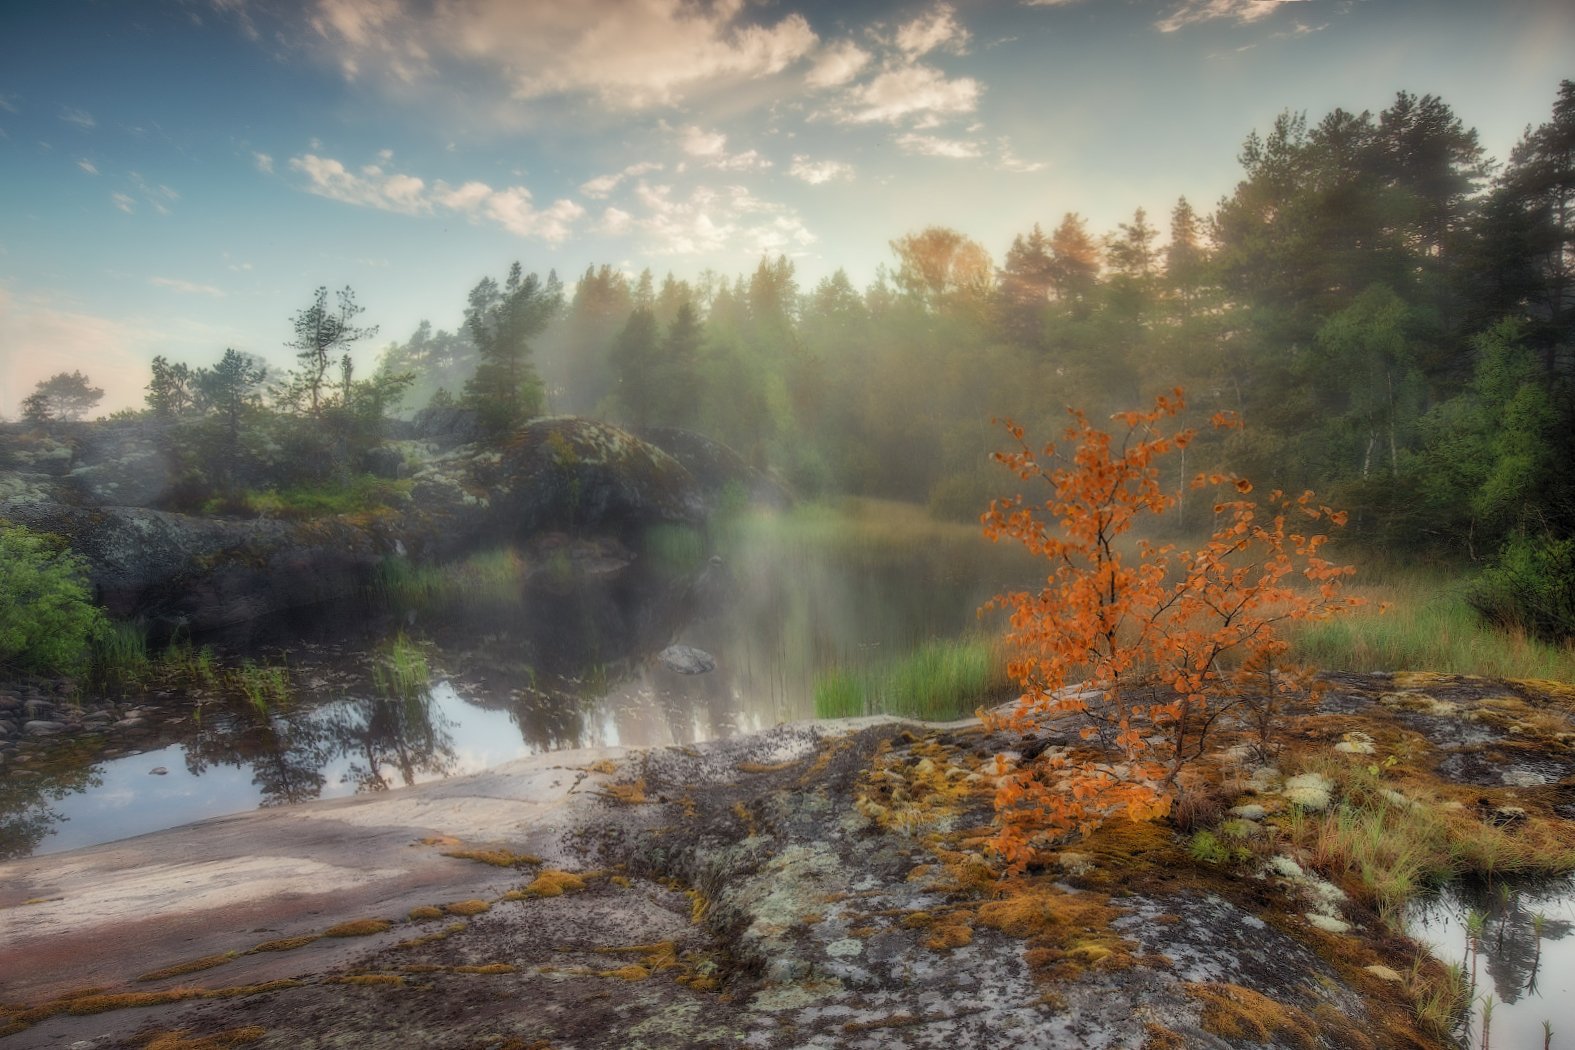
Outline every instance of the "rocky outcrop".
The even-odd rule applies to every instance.
[[[683,428],[659,426],[630,428],[632,433],[672,455],[693,475],[712,507],[734,495],[756,503],[785,508],[793,502],[793,495],[781,481],[751,465],[733,449],[704,435]]]
[[[497,449],[462,444],[443,452],[418,440],[401,442],[383,456],[385,473],[411,473],[408,491],[398,505],[369,512],[299,520],[202,517],[152,509],[170,483],[150,427],[119,433],[120,446],[96,431],[69,441],[13,438],[5,444],[12,470],[0,473],[0,517],[61,536],[87,561],[98,598],[114,615],[143,617],[196,630],[237,623],[267,613],[350,595],[367,586],[379,564],[390,557],[440,562],[487,542],[523,541],[544,530],[623,536],[654,522],[699,523],[706,512],[701,488],[677,460],[614,426],[590,420],[563,417],[532,422]]]

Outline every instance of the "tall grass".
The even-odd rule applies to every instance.
[[[139,621],[116,621],[107,621],[92,641],[90,653],[90,678],[95,688],[125,688],[144,682],[153,667],[147,649],[147,627]]]
[[[816,717],[835,718],[880,713],[943,721],[967,716],[983,704],[1005,698],[1015,690],[1005,673],[1006,659],[1000,642],[976,636],[959,639],[925,641],[912,651],[892,661],[865,666],[835,668],[818,676],[814,692]]]
[[[1554,646],[1523,633],[1485,624],[1466,600],[1467,581],[1422,570],[1379,568],[1366,583],[1360,571],[1350,591],[1368,599],[1368,605],[1336,620],[1293,625],[1284,632],[1296,657],[1313,666],[1329,670],[1384,671],[1412,670],[1511,678],[1538,678],[1575,682],[1575,645]]]
[[[661,571],[676,576],[685,576],[697,570],[705,560],[706,554],[704,538],[698,530],[681,524],[659,523],[645,529],[640,538],[641,553]]]
[[[476,553],[459,562],[442,565],[418,565],[406,559],[388,559],[382,565],[376,587],[377,592],[393,604],[425,610],[438,610],[458,606],[506,603],[518,599],[527,569],[524,558],[513,547],[500,547]]]
[[[249,660],[244,660],[239,668],[226,675],[229,682],[242,693],[259,715],[267,718],[274,708],[288,703],[292,695],[287,671],[283,666],[263,664],[256,664]]]
[[[390,698],[407,700],[419,698],[425,694],[430,677],[429,665],[424,650],[401,631],[373,658],[372,677],[377,689]]]

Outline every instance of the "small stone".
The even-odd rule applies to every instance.
[[[1257,804],[1243,804],[1231,808],[1229,812],[1232,816],[1249,821],[1260,821],[1266,818],[1267,811],[1264,806]]]
[[[1402,982],[1404,978],[1400,973],[1389,967],[1381,964],[1375,964],[1364,967],[1364,971],[1381,980],[1389,982]]]
[[[23,724],[23,730],[30,735],[37,736],[53,735],[68,728],[65,724],[57,721],[31,720]]]
[[[160,776],[167,775],[169,771],[165,766],[157,766],[148,771],[150,775],[158,775]]]

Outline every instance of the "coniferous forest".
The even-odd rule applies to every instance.
[[[518,412],[595,414],[624,423],[689,426],[725,442],[807,495],[850,493],[923,502],[935,515],[973,521],[1002,484],[988,457],[1003,436],[993,417],[1010,417],[1047,436],[1059,432],[1069,405],[1099,416],[1183,387],[1193,421],[1227,409],[1245,424],[1193,457],[1291,492],[1311,488],[1353,514],[1346,541],[1387,556],[1438,560],[1490,573],[1476,600],[1486,615],[1556,638],[1575,630],[1575,85],[1568,79],[1507,159],[1490,158],[1443,98],[1400,93],[1378,112],[1286,113],[1242,142],[1237,188],[1212,206],[1179,198],[1164,216],[1138,209],[1114,231],[1092,230],[1074,209],[1050,215],[1003,246],[984,246],[960,230],[930,226],[892,239],[890,263],[862,290],[841,271],[805,288],[787,257],[763,258],[752,274],[681,277],[592,266],[582,274],[483,279],[452,331],[425,324],[382,354],[382,376],[412,375],[403,408],[467,400],[497,422],[498,369],[530,388],[513,401]],[[500,329],[500,302],[515,328]]]

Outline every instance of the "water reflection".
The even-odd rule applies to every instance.
[[[1461,966],[1473,1001],[1460,1033],[1464,1045],[1542,1046],[1545,1021],[1559,1034],[1575,1030],[1575,902],[1575,882],[1561,881],[1544,884],[1513,886],[1505,884],[1454,887],[1417,907],[1408,924],[1412,936],[1429,945],[1440,960]]]
[[[123,757],[79,745],[26,772],[0,774],[0,857],[57,851],[241,810],[386,789],[472,772],[536,752],[601,745],[686,745],[813,716],[814,678],[829,668],[899,653],[927,638],[955,636],[977,625],[973,610],[1006,582],[1011,558],[982,543],[972,529],[910,529],[919,542],[833,544],[781,531],[737,538],[714,558],[708,549],[680,564],[608,545],[487,554],[371,604],[355,603],[298,611],[205,638],[232,670],[245,659],[267,668],[287,668],[290,695],[256,706],[222,683],[159,699],[136,698],[161,710],[152,727],[113,746],[142,753]],[[660,663],[655,655],[673,642],[695,646],[716,656],[715,672],[683,676]]]

